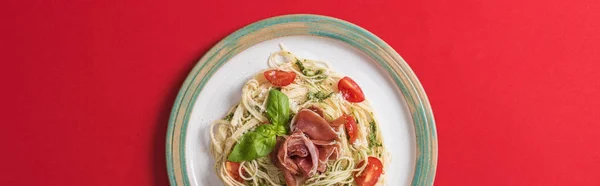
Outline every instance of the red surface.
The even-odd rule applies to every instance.
[[[76,1],[54,0],[0,0],[0,48],[3,128],[0,133],[2,170],[0,185],[168,185],[164,156],[164,141],[170,109],[180,86],[193,65],[211,46],[230,33],[247,24],[271,16],[292,13],[312,13],[329,15],[353,22],[371,31],[386,41],[406,59],[418,76],[428,94],[436,117],[439,141],[439,160],[435,185],[600,185],[600,130],[598,109],[600,105],[600,2],[593,0],[560,1],[482,0],[453,1],[437,0],[413,1],[353,1],[307,2],[277,1],[267,2],[247,1],[238,3],[194,0],[171,2],[148,0],[84,0]]]

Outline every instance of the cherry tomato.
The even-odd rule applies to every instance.
[[[360,186],[373,186],[378,182],[379,178],[383,171],[383,167],[382,163],[378,158],[374,157],[368,157],[368,163],[363,172],[359,175],[354,175],[355,182]],[[357,167],[359,167],[363,166],[364,162],[364,160],[357,165]]]
[[[344,124],[346,131],[349,137],[350,143],[354,143],[356,140],[358,130],[357,125],[355,120],[352,116],[348,115],[343,115],[345,121]]]
[[[240,163],[236,162],[227,161],[225,164],[226,166],[226,170],[227,170],[229,175],[235,180],[241,183],[245,182],[244,181],[239,174],[238,169],[239,171]]]
[[[365,99],[363,92],[359,86],[352,79],[348,77],[343,77],[338,83],[338,89],[342,94],[342,95],[347,101],[356,103],[364,101]]]
[[[285,86],[291,84],[294,80],[296,76],[296,73],[279,70],[268,70],[264,72],[264,74],[265,78],[271,83],[276,86]]]

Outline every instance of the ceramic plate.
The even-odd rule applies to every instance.
[[[267,57],[280,49],[278,45],[282,43],[299,57],[326,61],[331,64],[334,71],[351,77],[360,85],[378,117],[385,145],[390,153],[391,160],[386,171],[386,185],[433,185],[437,159],[437,140],[433,115],[425,93],[417,78],[404,60],[386,43],[371,33],[353,24],[335,18],[313,15],[288,15],[271,18],[254,23],[235,32],[221,41],[205,54],[193,69],[185,81],[174,104],[169,123],[166,152],[168,169],[171,185],[222,185],[213,168],[214,161],[209,152],[209,126],[212,121],[223,117],[230,107],[239,102],[243,84],[255,74],[267,67]]]

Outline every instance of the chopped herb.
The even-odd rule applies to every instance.
[[[369,143],[369,148],[377,147],[381,147],[383,145],[377,141],[377,135],[376,131],[377,131],[376,125],[374,121],[372,121],[368,124],[370,124],[370,128]]]
[[[224,120],[231,121],[233,116],[233,112],[231,113],[229,113],[226,117],[225,115]]]
[[[316,94],[312,92],[308,92],[307,95],[307,99],[310,100],[315,99],[315,98],[314,94]]]
[[[333,95],[333,92],[329,93],[330,94],[325,94],[321,92],[318,92],[317,94],[317,98],[321,99],[322,100],[326,99],[332,96],[330,95]]]
[[[374,121],[370,121],[372,122],[369,122],[371,128],[370,128],[372,133],[376,132],[377,128],[376,129],[376,125]]]
[[[304,74],[303,70],[304,72],[305,68],[302,63],[302,62],[299,61],[301,60],[296,60],[296,63],[295,64],[299,67],[300,71],[302,71]]]
[[[332,92],[328,94],[324,93],[320,91],[316,92],[309,92],[307,95],[307,99],[311,100],[322,101],[332,96],[334,92]]]
[[[302,73],[307,76],[315,76],[315,72],[313,70],[305,69],[301,71],[303,72]]]
[[[319,80],[327,78],[327,76],[317,76],[316,79]]]
[[[300,71],[301,71],[303,75],[308,76],[312,76],[319,75],[323,73],[323,70],[320,69],[315,71],[311,69],[306,68],[301,61],[297,59],[295,63],[298,67]],[[319,78],[323,79],[326,77],[321,77]],[[304,61],[306,61],[305,59]]]
[[[260,113],[261,109],[259,106],[255,105],[254,108],[258,111],[259,111]]]

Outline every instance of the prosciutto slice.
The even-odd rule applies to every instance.
[[[316,113],[323,118],[324,118],[324,111],[320,108],[314,105],[312,105],[307,108],[308,109]]]
[[[338,127],[344,124],[345,124],[346,120],[346,118],[343,114],[343,116],[341,116],[338,118],[330,122],[330,126],[334,127]]]
[[[340,148],[338,143],[336,143],[332,145],[322,146],[318,146],[319,158],[319,163],[317,169],[317,171],[323,173],[326,169],[327,165],[327,161],[331,159],[331,160],[335,160],[339,158],[339,150]]]
[[[322,117],[322,111],[317,107],[312,107],[309,109],[303,109],[298,112],[295,119],[293,132],[289,137],[279,139],[272,157],[273,161],[278,168],[282,170],[287,186],[298,186],[298,181],[312,176],[318,172],[323,173],[326,169],[328,160],[339,158],[339,144],[337,141],[337,135],[332,128],[331,124]]]
[[[311,110],[307,109],[302,109],[297,113],[296,117],[295,126],[295,130],[301,131],[308,136],[311,140],[332,141],[337,138],[337,135],[330,125],[329,122],[315,112]]]
[[[293,175],[299,175],[309,177],[316,173],[319,161],[319,157],[318,150],[314,143],[309,139],[300,131],[296,131],[291,135],[284,139],[278,147],[277,155],[276,158],[277,164],[284,172],[284,176],[286,180],[286,185],[295,185],[296,181]]]

